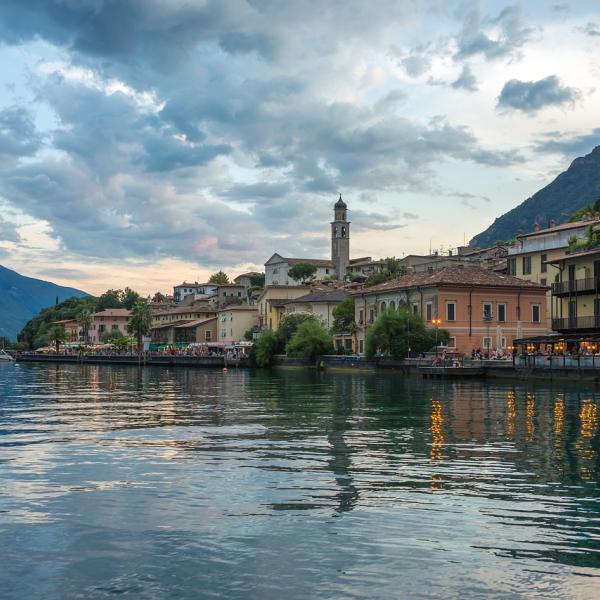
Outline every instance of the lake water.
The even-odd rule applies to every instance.
[[[0,597],[4,599],[138,598],[143,599],[476,598],[600,598],[599,389],[524,382],[430,382],[387,374],[145,369],[103,366],[0,364]]]

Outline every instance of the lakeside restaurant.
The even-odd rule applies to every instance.
[[[576,369],[600,368],[600,333],[592,333],[588,334],[552,334],[523,338],[514,340],[514,361],[517,366],[523,366],[547,368],[558,367]]]

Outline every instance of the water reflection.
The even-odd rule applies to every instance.
[[[62,597],[54,572],[72,596],[101,597],[121,591],[124,573],[137,583],[140,597],[191,596],[200,584],[208,596],[249,597],[248,589],[261,589],[255,597],[337,597],[389,597],[395,588],[381,583],[401,576],[413,596],[456,596],[466,581],[484,594],[511,595],[523,585],[534,595],[585,595],[599,571],[600,519],[598,393],[574,386],[559,389],[520,382],[427,382],[390,375],[229,371],[117,368],[102,366],[54,366],[9,365],[0,369],[0,564],[10,564],[7,581],[27,597],[19,574],[46,565],[38,580],[47,587],[28,590],[31,597]],[[102,571],[87,562],[78,571],[69,567],[80,556],[96,556],[98,551],[111,560]],[[186,574],[187,559],[207,565],[201,573]],[[139,577],[159,573],[160,585]],[[458,577],[456,563],[470,571]],[[48,550],[43,559],[38,552],[40,544]],[[265,572],[278,573],[267,582]]]

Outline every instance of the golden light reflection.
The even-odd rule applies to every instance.
[[[557,396],[555,400],[554,409],[554,413],[553,432],[555,436],[561,436],[564,427],[565,409],[565,404],[563,396]],[[556,440],[555,443],[560,441],[561,440]]]
[[[515,395],[514,391],[509,391],[507,395],[507,401],[506,424],[506,431],[507,435],[511,437],[515,435],[516,427],[516,417],[517,415],[516,410]]]
[[[432,437],[432,442],[430,450],[430,462],[436,462],[441,460],[443,456],[442,451],[444,442],[443,421],[442,406],[439,400],[432,400],[432,411],[430,421],[430,429]]]
[[[598,407],[592,400],[587,399],[582,402],[579,414],[580,428],[580,436],[575,446],[579,456],[579,469],[580,477],[584,480],[593,480],[594,476],[594,467],[596,460],[597,453],[591,442],[598,428]]]
[[[535,414],[535,398],[533,394],[529,393],[527,395],[526,414],[527,441],[532,441],[535,430],[535,424],[534,420]]]

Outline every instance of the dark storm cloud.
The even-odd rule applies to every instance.
[[[562,85],[558,77],[553,75],[537,81],[522,81],[514,79],[505,83],[498,99],[497,106],[501,108],[512,109],[530,113],[534,113],[547,106],[561,106],[567,104],[573,104],[581,95],[577,89]]]
[[[567,157],[584,156],[600,144],[600,128],[596,128],[591,133],[579,134],[567,133],[558,131],[548,132],[534,144],[534,148],[537,152],[560,154]]]

